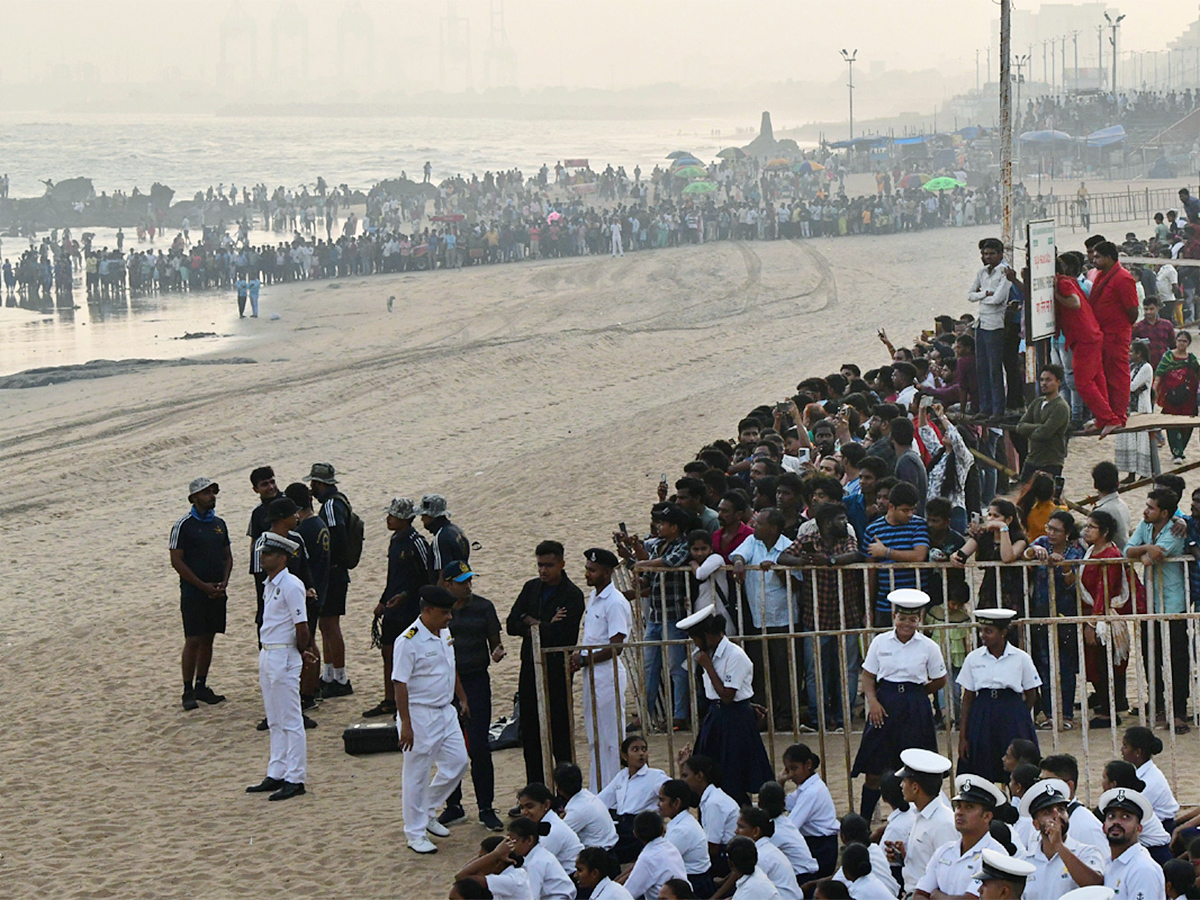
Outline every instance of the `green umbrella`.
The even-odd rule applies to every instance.
[[[922,186],[926,191],[934,192],[946,190],[950,190],[957,187],[965,187],[966,185],[956,179],[944,176],[941,176],[930,180]]]
[[[730,147],[724,149],[717,154],[717,158],[730,159],[742,159],[746,157],[745,151],[737,147]]]
[[[718,186],[716,183],[709,181],[695,181],[684,187],[682,193],[687,194],[698,194],[711,192],[717,190]]]
[[[701,178],[707,176],[707,170],[701,166],[689,165],[678,168],[674,173],[677,177],[684,178]]]

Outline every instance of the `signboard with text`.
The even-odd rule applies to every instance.
[[[1056,313],[1054,296],[1056,251],[1055,242],[1055,220],[1030,221],[1027,226],[1027,240],[1029,267],[1029,281],[1030,293],[1026,334],[1027,343],[1053,337],[1056,330]]]

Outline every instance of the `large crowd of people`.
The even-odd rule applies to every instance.
[[[1137,525],[1121,495],[1121,471],[1141,476],[1140,459],[1156,451],[1156,434],[1119,432],[1115,460],[1094,465],[1095,502],[1082,519],[1062,499],[1062,471],[1076,430],[1105,437],[1148,403],[1194,416],[1200,366],[1175,318],[1194,303],[1197,286],[1162,274],[1195,241],[1200,209],[1181,196],[1184,218],[1125,251],[1165,260],[1147,279],[1124,268],[1119,247],[1099,234],[1059,256],[1054,295],[1061,335],[1028,404],[1020,370],[1008,366],[1026,280],[1008,264],[1000,240],[980,241],[981,267],[964,294],[977,314],[940,316],[908,346],[896,347],[881,328],[881,365],[865,370],[855,361],[800,382],[789,398],[749,410],[730,437],[706,442],[650,502],[648,533],[621,527],[582,555],[588,596],[567,577],[565,547],[549,539],[533,548],[536,570],[502,621],[494,601],[474,593],[470,541],[442,495],[394,499],[387,509],[387,583],[372,611],[383,692],[364,717],[393,717],[404,758],[402,800],[406,846],[427,855],[467,817],[462,783],[469,769],[480,825],[494,832],[459,869],[448,896],[526,898],[1025,897],[1040,900],[1091,887],[1087,897],[1155,898],[1199,895],[1192,859],[1200,855],[1200,809],[1182,809],[1154,757],[1165,749],[1157,730],[1188,734],[1193,681],[1185,620],[1127,625],[1126,613],[1175,614],[1200,608],[1200,548],[1200,489],[1189,497],[1180,474],[1157,474]],[[269,465],[251,471],[250,568],[258,588],[260,675],[271,745],[266,778],[246,790],[283,801],[305,794],[307,711],[353,693],[341,630],[353,570],[361,563],[364,527],[329,463],[280,491]],[[199,477],[187,487],[191,507],[170,532],[171,560],[181,579],[183,709],[223,701],[208,683],[215,634],[222,633],[232,559],[228,528],[214,513],[220,485]],[[520,640],[519,725],[527,779],[505,821],[497,811],[489,734],[493,706],[488,668],[505,657],[504,634]],[[862,725],[852,776],[862,776],[859,809],[838,811],[810,746],[797,741],[783,752],[783,772],[773,772],[762,732],[852,732]],[[1068,754],[1041,755],[1039,732],[1115,728],[1135,712],[1149,724],[1123,728],[1120,757],[1104,766],[1103,793],[1092,810],[1075,799],[1080,763]],[[645,735],[670,729],[689,739],[668,771],[653,764]],[[578,694],[589,750],[575,761],[567,690]],[[957,764],[938,753],[938,725],[957,728]],[[535,631],[546,658],[542,711],[534,662]],[[1188,427],[1167,430],[1177,462],[1184,457]],[[630,655],[638,668],[636,714],[629,715]],[[1127,678],[1134,664],[1149,696],[1132,697]],[[1090,620],[1052,624],[1054,615]]]

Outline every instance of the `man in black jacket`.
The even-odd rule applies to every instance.
[[[530,625],[540,623],[541,646],[546,647],[568,647],[577,644],[584,607],[583,592],[565,575],[564,548],[558,541],[543,541],[535,548],[538,576],[524,585],[506,621],[506,630],[509,635],[522,638],[519,683],[519,707],[520,727],[528,784],[545,780]],[[551,742],[555,764],[571,760],[571,737],[564,653],[548,654],[545,675],[548,686]]]

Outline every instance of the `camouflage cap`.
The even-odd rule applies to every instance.
[[[388,515],[401,519],[411,519],[415,518],[415,514],[414,505],[411,499],[405,498],[393,498],[385,511]]]
[[[415,510],[415,515],[427,515],[433,518],[438,518],[442,517],[449,518],[448,504],[445,497],[439,494],[428,494],[423,496],[420,504]]]

